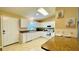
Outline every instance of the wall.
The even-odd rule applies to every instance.
[[[68,32],[68,33],[71,33],[73,37],[74,36],[75,37],[77,36],[77,26],[75,28],[68,28],[66,27],[66,22],[68,18],[70,18],[73,17],[76,18],[76,22],[78,18],[78,14],[77,13],[78,13],[78,9],[74,7],[58,7],[58,8],[56,8],[56,12],[60,11],[60,10],[63,10],[64,13],[64,17],[63,18],[58,18],[58,19],[56,18],[56,22],[55,23],[56,23],[56,28],[55,29],[56,29],[56,33],[59,33],[59,30],[60,32],[66,32],[67,33]],[[76,23],[77,23],[77,22]]]
[[[28,23],[28,19],[21,18],[19,21],[20,27],[21,28],[26,28],[28,24],[27,21]]]
[[[25,17],[21,16],[11,13],[0,10],[0,15],[8,16],[12,17],[21,18],[22,17],[23,18]]]

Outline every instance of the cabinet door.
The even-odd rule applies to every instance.
[[[22,33],[24,34],[20,34],[22,35],[22,40],[21,38],[22,42],[23,43],[27,42],[27,33]]]
[[[40,37],[40,32],[30,32],[26,34],[27,36],[26,42],[27,41],[29,41],[37,38]]]
[[[26,41],[28,41],[32,40],[32,34],[30,32],[26,34],[27,38],[26,37]]]

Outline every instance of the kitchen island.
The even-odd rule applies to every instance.
[[[77,38],[71,37],[65,37],[61,36],[63,37],[55,36],[56,37],[52,38],[42,45],[41,48],[47,51],[79,51],[79,48]]]
[[[0,51],[2,51],[2,46],[0,46]]]

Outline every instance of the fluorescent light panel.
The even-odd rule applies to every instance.
[[[48,14],[48,12],[43,8],[38,8],[40,9],[36,10],[45,16],[49,15]]]

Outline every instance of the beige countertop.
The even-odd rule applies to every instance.
[[[49,40],[41,46],[44,50],[51,51],[79,51],[78,43],[76,38],[72,38],[62,37],[60,37],[57,36]]]
[[[1,46],[0,46],[1,49],[3,47]]]

